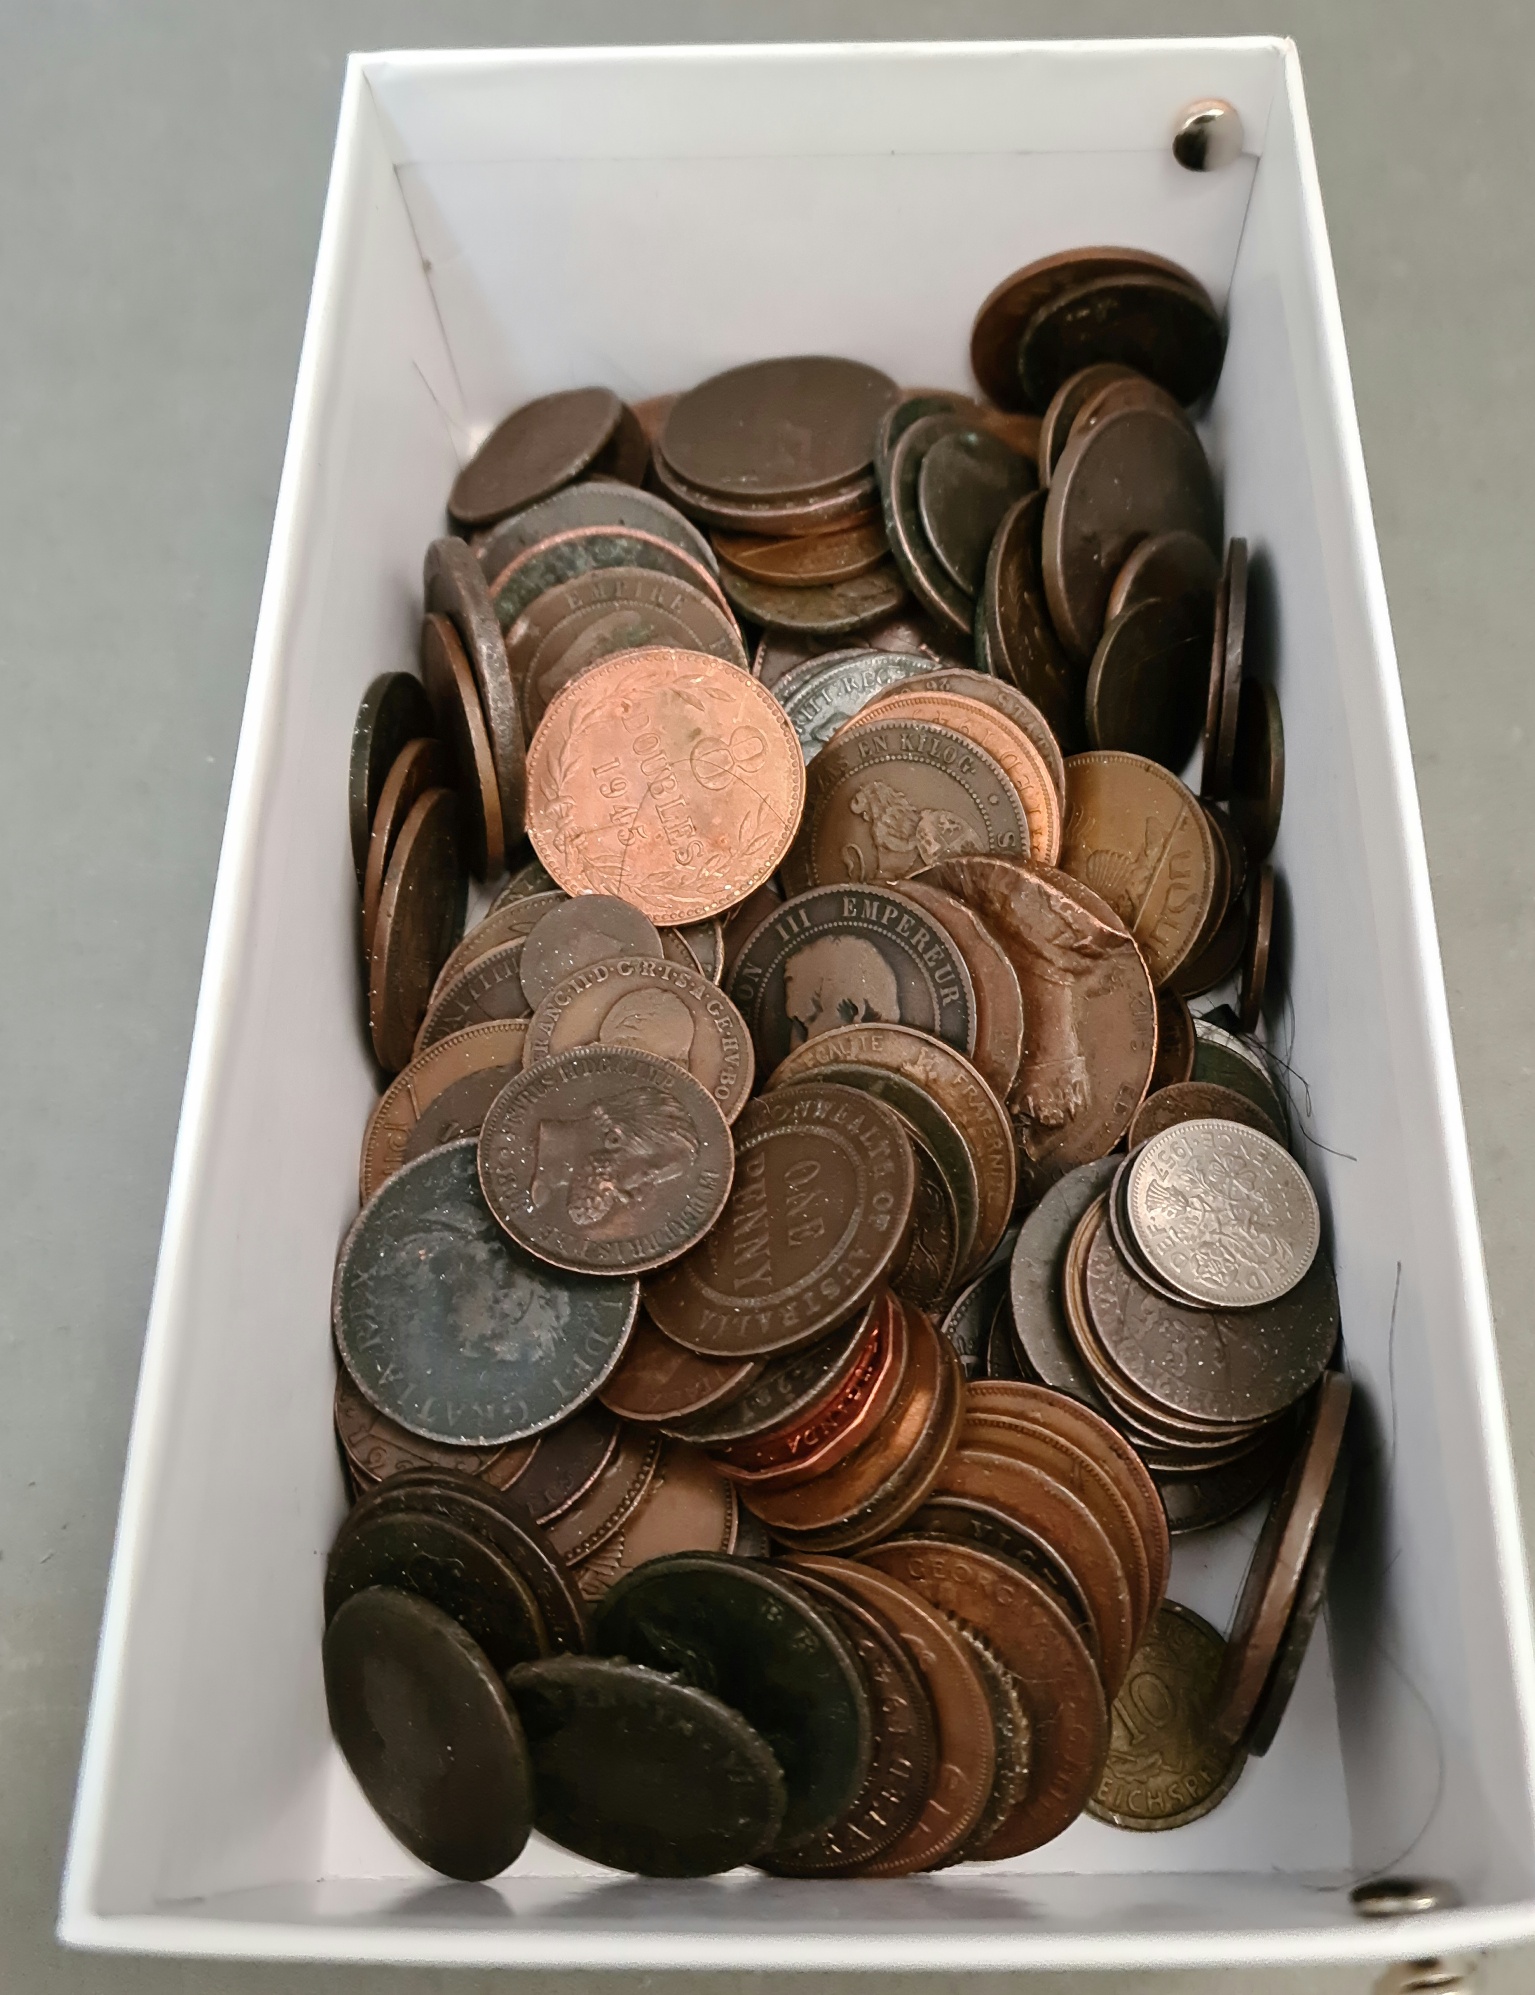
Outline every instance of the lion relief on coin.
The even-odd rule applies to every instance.
[[[874,850],[872,870],[861,846],[851,842],[844,847],[845,875],[849,881],[900,879],[947,858],[986,851],[986,840],[959,816],[946,810],[915,805],[900,789],[885,781],[872,781],[853,792],[847,807],[852,816],[867,823]]]

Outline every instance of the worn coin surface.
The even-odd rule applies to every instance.
[[[547,1545],[568,1573],[599,1550],[622,1529],[648,1494],[665,1445],[659,1433],[617,1423],[618,1443],[588,1487],[544,1527]],[[518,1495],[515,1489],[508,1496],[509,1503],[517,1505]]]
[[[983,670],[936,666],[920,680],[921,690],[962,696],[992,708],[1004,716],[1027,737],[1044,761],[1060,807],[1064,810],[1065,788],[1064,762],[1056,734],[1038,706],[1008,681],[992,676]],[[908,687],[901,685],[880,691],[871,705],[896,697]]]
[[[1022,499],[1003,518],[992,543],[976,609],[975,629],[978,653],[984,640],[985,657],[977,659],[1002,681],[1017,687],[1043,714],[1062,749],[1070,753],[1084,745],[1083,718],[1084,668],[1068,656],[1056,635],[1047,606],[1042,567],[1042,529],[1047,495],[1041,490]]]
[[[1078,1167],[1052,1185],[1025,1219],[1015,1247],[1010,1272],[1010,1293],[1016,1334],[1031,1368],[1044,1384],[1098,1411],[1103,1400],[1076,1350],[1065,1315],[1062,1294],[1063,1265],[1069,1242],[1086,1211],[1108,1190],[1121,1159],[1111,1156]]]
[[[456,477],[447,502],[450,515],[465,527],[485,526],[575,479],[594,461],[617,430],[623,405],[609,389],[595,387],[566,391],[537,399],[517,409],[492,431]]]
[[[1087,1807],[1090,1815],[1124,1829],[1153,1832],[1182,1826],[1207,1814],[1232,1789],[1247,1755],[1218,1739],[1211,1730],[1215,1693],[1226,1645],[1210,1625],[1188,1608],[1169,1602],[1161,1606],[1112,1707],[1109,1755],[1099,1787]]]
[[[622,1576],[652,1559],[689,1551],[731,1553],[734,1549],[740,1510],[734,1490],[706,1455],[684,1443],[667,1440],[642,1499],[619,1527],[596,1549],[572,1568],[572,1575],[584,1599],[595,1602]]]
[[[930,548],[950,580],[973,597],[979,589],[990,544],[1001,519],[1011,506],[1038,484],[1033,463],[984,430],[958,429],[939,438],[922,456],[917,479],[918,514]]]
[[[918,677],[938,670],[937,661],[905,653],[854,651],[790,670],[773,687],[797,734],[808,764],[844,724],[891,687],[903,686]]]
[[[538,1437],[531,1445],[531,1459],[515,1479],[499,1478],[493,1465],[490,1477],[518,1511],[540,1525],[549,1525],[589,1492],[618,1451],[622,1432],[619,1421],[594,1399],[589,1401]]]
[[[1176,992],[1164,987],[1157,995],[1157,1056],[1147,1094],[1192,1080],[1196,1047],[1194,1021],[1186,1000]]]
[[[429,736],[408,742],[396,758],[381,790],[369,839],[363,879],[362,936],[364,958],[371,954],[385,876],[401,829],[415,803],[429,790],[451,786],[453,779],[453,763],[443,743]]]
[[[1282,1128],[1288,1124],[1287,1111],[1261,1048],[1254,1040],[1226,1030],[1206,1017],[1195,1019],[1196,1047],[1194,1079],[1228,1086],[1263,1108]]]
[[[1008,1284],[1008,1267],[1004,1264],[992,1268],[975,1279],[955,1298],[940,1324],[940,1332],[954,1348],[967,1382],[973,1383],[985,1377],[987,1344],[997,1312],[998,1304],[1006,1299]]]
[[[1093,657],[1086,688],[1086,720],[1089,739],[1094,749],[1123,750],[1145,756],[1176,772],[1184,767],[1199,739],[1205,710],[1211,633],[1211,605],[1204,598],[1181,596],[1139,602],[1108,621]]]
[[[970,665],[968,636],[942,629],[910,601],[898,613],[859,632],[859,648],[886,653],[903,653],[949,665]],[[793,669],[819,661],[824,663],[844,654],[842,640],[812,634],[765,631],[754,653],[752,670],[765,686],[773,689]]]
[[[1085,367],[1063,380],[1050,399],[1041,419],[1038,464],[1041,484],[1047,486],[1063,451],[1076,418],[1103,387],[1133,375],[1133,370],[1118,362],[1099,362]]]
[[[1109,595],[1106,614],[1110,621],[1141,602],[1191,597],[1206,603],[1212,614],[1221,563],[1207,542],[1194,532],[1177,530],[1147,537],[1133,549],[1116,576]]]
[[[408,1133],[399,1162],[409,1162],[442,1144],[478,1136],[490,1104],[521,1067],[515,1059],[505,1067],[484,1069],[448,1084],[419,1117]],[[511,1028],[526,1027],[527,1020],[498,1021]]]
[[[1028,827],[1027,855],[1048,866],[1057,862],[1061,835],[1061,800],[1047,760],[1027,733],[995,705],[920,683],[893,692],[843,730],[840,740],[851,740],[859,730],[897,720],[947,726],[985,750],[1004,772],[1022,804]]]
[[[898,437],[881,480],[884,525],[893,559],[918,602],[940,625],[958,634],[968,634],[973,618],[973,598],[947,573],[928,540],[921,518],[919,497],[921,465],[928,451],[941,439],[965,427],[955,414],[940,413],[918,418]]]
[[[1213,1119],[1235,1123],[1258,1130],[1276,1142],[1283,1143],[1283,1133],[1268,1114],[1249,1099],[1226,1087],[1204,1082],[1188,1081],[1172,1084],[1149,1094],[1131,1125],[1128,1142],[1131,1150],[1164,1130],[1184,1122]]]
[[[755,580],[777,585],[804,588],[845,581],[868,572],[886,558],[888,550],[883,527],[872,521],[865,524],[805,535],[753,536],[716,533],[713,538],[717,554],[731,568]]]
[[[1331,1562],[1341,1528],[1349,1478],[1349,1460],[1346,1452],[1341,1455],[1327,1493],[1275,1659],[1242,1745],[1255,1757],[1267,1753],[1287,1709],[1325,1599]]]
[[[1224,333],[1208,298],[1185,277],[1145,271],[1095,276],[1043,302],[1020,334],[1017,365],[1024,403],[1042,408],[1063,382],[1084,367],[1114,360],[1157,383],[1185,405],[1199,400],[1214,387],[1224,354]]]
[[[528,1022],[519,1019],[488,1021],[438,1042],[397,1076],[375,1107],[365,1135],[359,1173],[359,1201],[365,1205],[389,1175],[407,1160],[407,1152],[419,1128],[426,1125],[426,1148],[476,1133],[485,1108],[521,1065]],[[473,1129],[456,1126],[470,1117],[477,1117]]]
[[[711,571],[718,566],[706,536],[663,498],[634,484],[589,475],[506,518],[477,540],[476,553],[487,582],[504,571],[518,554],[557,533],[589,525],[630,528],[668,539]]]
[[[1138,1246],[1156,1273],[1189,1298],[1213,1308],[1253,1307],[1279,1300],[1296,1286],[1309,1268],[1320,1244],[1320,1216],[1316,1197],[1302,1169],[1280,1143],[1256,1130],[1204,1119],[1170,1128],[1143,1144],[1130,1168],[1126,1197],[1129,1221]]]
[[[833,487],[866,471],[872,462],[875,429],[900,392],[886,374],[856,361],[829,356],[799,356],[748,363],[716,375],[681,395],[666,417],[657,445],[658,455],[683,479],[706,490],[751,499],[792,498]]]
[[[370,683],[359,706],[351,741],[348,793],[349,830],[359,886],[363,883],[371,830],[384,784],[401,751],[413,740],[435,733],[434,716],[420,680],[408,672],[382,673]]]
[[[525,742],[520,707],[496,617],[479,564],[465,542],[446,537],[430,543],[424,562],[425,611],[445,614],[459,632],[478,690],[500,797],[504,847],[509,850],[523,830],[526,811]]]
[[[498,1020],[527,1020],[531,1009],[522,988],[519,971],[523,942],[519,939],[481,954],[473,954],[465,967],[450,976],[439,972],[430,1002],[414,1039],[414,1057],[419,1058],[435,1044],[472,1026]]]
[[[680,1418],[666,1430],[713,1448],[776,1432],[797,1422],[810,1421],[839,1394],[868,1355],[884,1306],[884,1296],[878,1293],[866,1309],[811,1344],[752,1365],[756,1376],[742,1393],[722,1406]]]
[[[660,961],[664,955],[661,939],[653,923],[632,904],[605,894],[579,894],[555,907],[528,933],[518,971],[530,1006],[536,1008],[549,993],[573,973],[593,963],[617,957],[642,957]]]
[[[906,600],[906,588],[896,564],[887,559],[847,580],[811,586],[793,586],[768,582],[743,574],[724,561],[720,569],[721,586],[731,605],[750,621],[768,628],[834,635],[857,631],[890,617]]]
[[[683,1878],[710,1875],[750,1861],[775,1841],[784,1815],[784,1778],[769,1746],[747,1720],[702,1686],[685,1683],[661,1670],[598,1657],[561,1657],[523,1666],[511,1674],[507,1687],[523,1723],[537,1796],[536,1823],[540,1833],[580,1856],[640,1875]]]
[[[526,1470],[539,1444],[534,1440],[503,1446],[472,1449],[433,1442],[413,1434],[377,1410],[361,1395],[344,1366],[338,1366],[334,1402],[334,1424],[349,1467],[368,1487],[407,1470],[437,1467],[484,1479],[491,1488],[504,1490]]]
[[[1285,1418],[1272,1424],[1257,1445],[1233,1461],[1213,1469],[1172,1466],[1165,1470],[1152,1467],[1172,1535],[1177,1536],[1213,1528],[1240,1515],[1284,1473],[1295,1450],[1296,1436],[1291,1419]]]
[[[656,572],[691,585],[722,606],[725,600],[714,568],[681,549],[672,538],[634,528],[592,526],[572,528],[551,536],[518,553],[488,584],[488,597],[502,633],[510,631],[538,596],[589,572],[608,569],[641,569]]]
[[[516,894],[506,891],[499,895],[485,916],[468,930],[439,973],[436,995],[447,988],[465,968],[511,942],[522,942],[545,914],[568,898],[561,890],[540,886],[530,886]]]
[[[991,1712],[997,1757],[992,1789],[985,1809],[968,1838],[939,1867],[945,1867],[967,1860],[972,1849],[981,1849],[1026,1794],[1030,1770],[1032,1730],[1017,1681],[988,1641],[962,1622],[950,1621],[982,1677]]]
[[[451,790],[435,789],[422,794],[403,823],[384,879],[369,966],[369,1021],[374,1053],[385,1070],[395,1074],[409,1064],[437,974],[461,933],[467,897],[467,881],[460,849],[458,802]]]
[[[517,1440],[551,1426],[592,1396],[616,1363],[634,1320],[638,1298],[635,1283],[555,1274],[509,1242],[480,1196],[475,1143],[466,1141],[434,1151],[390,1177],[353,1224],[337,1261],[332,1324],[343,1361],[364,1396],[406,1428],[436,1440],[474,1446]]]
[[[658,924],[699,921],[733,906],[774,873],[795,834],[805,797],[805,769],[798,741],[780,706],[758,682],[728,663],[700,654],[653,647],[602,661],[557,695],[540,726],[531,749],[529,834],[541,860],[567,893],[604,892],[628,900]]]
[[[777,535],[808,534],[867,524],[877,519],[877,483],[872,469],[824,490],[792,498],[756,499],[714,492],[681,478],[661,453],[655,451],[649,475],[662,492],[690,518],[710,528],[760,538]]]
[[[420,648],[422,674],[440,733],[450,746],[462,811],[461,826],[469,869],[482,880],[503,872],[507,845],[496,768],[479,694],[464,647],[451,618],[434,611],[423,619]]]

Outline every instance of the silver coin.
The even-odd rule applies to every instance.
[[[1253,1307],[1278,1300],[1296,1286],[1310,1268],[1320,1242],[1320,1216],[1316,1197],[1302,1169],[1282,1146],[1259,1132],[1235,1123],[1211,1120],[1178,1124],[1143,1143],[1131,1162],[1125,1211],[1141,1252],[1155,1272],[1184,1296],[1213,1308]]]
[[[938,669],[938,661],[910,654],[862,650],[823,664],[820,669],[788,686],[781,682],[774,690],[797,734],[807,763],[845,722],[888,688]]]

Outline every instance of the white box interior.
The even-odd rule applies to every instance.
[[[1228,42],[524,53],[353,59],[237,767],[141,1389],[61,1923],[67,1940],[103,1947],[517,1964],[1015,1966],[1363,1956],[1402,1947],[1350,1913],[1347,1885],[1388,1868],[1453,1879],[1466,1908],[1415,1925],[1413,1953],[1528,1931],[1535,1899],[1527,1606],[1502,1411],[1408,753],[1296,60],[1282,42]],[[343,1502],[330,1426],[329,1287],[375,1081],[360,1027],[344,773],[355,705],[373,674],[414,660],[422,557],[457,464],[504,410],[540,392],[600,380],[632,398],[677,388],[738,360],[796,350],[848,352],[909,381],[965,386],[972,314],[1001,275],[1043,253],[1088,243],[1132,243],[1185,263],[1230,311],[1230,349],[1207,429],[1232,532],[1248,536],[1257,566],[1255,657],[1281,690],[1290,770],[1280,847],[1285,1045],[1339,1272],[1348,1358],[1367,1416],[1330,1610],[1277,1743],[1212,1817],[1164,1836],[1129,1836],[1085,1820],[1036,1856],[893,1885],[797,1884],[745,1876],[693,1886],[621,1880],[538,1843],[494,1886],[447,1886],[410,1861],[373,1819],[328,1739],[319,1673],[320,1572]],[[1181,1543],[1171,1592],[1225,1626],[1254,1525]],[[1214,94],[1239,106],[1248,151],[1221,173],[1183,172],[1168,145],[1181,106]]]

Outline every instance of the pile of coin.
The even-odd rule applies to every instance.
[[[551,396],[512,412],[460,474],[425,562],[420,675],[387,672],[367,690],[354,732],[349,803],[372,1051],[389,1080],[370,1118],[333,1293],[337,1432],[354,1498],[326,1574],[325,1680],[335,1734],[369,1797],[408,1849],[452,1876],[490,1876],[514,1859],[532,1829],[600,1863],[693,1876],[748,1862],[787,1876],[884,1876],[1031,1851],[1087,1810],[1127,1828],[1170,1828],[1211,1808],[1273,1737],[1322,1601],[1347,1480],[1337,1286],[1262,1037],[1284,750],[1276,696],[1246,668],[1247,547],[1221,541],[1219,499],[1189,408],[1214,386],[1224,342],[1211,302],[1190,276],[1141,253],[1091,250],[1017,272],[981,308],[971,356],[985,402],[825,356],[758,361],[631,410],[604,388]],[[1167,1597],[1174,1535],[1223,1523],[1269,1492],[1268,1514],[1228,1638]],[[1195,1018],[1187,999],[1226,987],[1230,1000]]]

